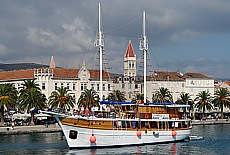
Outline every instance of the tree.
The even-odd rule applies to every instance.
[[[49,98],[48,104],[52,107],[51,108],[57,107],[56,108],[60,107],[58,108],[68,109],[73,108],[75,104],[75,100],[73,96],[71,96],[69,92],[70,90],[66,87],[60,86],[62,87],[58,87],[57,90],[56,90],[52,92],[50,97]]]
[[[154,94],[152,98],[153,102],[173,102],[172,96],[169,90],[166,88],[161,87],[158,92],[157,90],[155,94],[155,96]]]
[[[46,105],[46,97],[45,95],[41,93],[40,89],[37,84],[36,84],[34,80],[25,80],[23,86],[24,87],[20,90],[19,103],[19,108],[22,110],[26,110],[26,111],[31,113],[31,125],[34,125],[34,110],[32,109],[43,109]]]
[[[95,90],[89,89],[87,89],[83,92],[82,93],[78,101],[78,107],[79,107],[83,106],[85,110],[87,107],[89,110],[91,106],[95,106],[99,107],[99,96]]]
[[[124,92],[122,92],[119,90],[113,90],[113,91],[111,94],[110,92],[107,98],[108,101],[112,101],[123,102],[126,100]]]
[[[1,126],[5,125],[4,124],[4,108],[7,107],[7,108],[10,107],[14,106],[17,102],[17,95],[18,93],[14,86],[11,84],[0,84],[0,102],[1,118]]]
[[[41,90],[39,86],[40,85],[36,83],[35,80],[36,79],[29,80],[31,79],[24,80],[24,83],[21,85],[23,86],[21,90],[22,91],[27,90],[25,89],[36,88],[37,90]]]
[[[189,110],[189,115],[190,113],[190,112],[193,108],[194,102],[190,97],[189,93],[181,93],[180,96],[180,100],[179,98],[176,102],[176,104],[183,104],[190,105]]]
[[[230,93],[227,89],[228,88],[221,88],[219,89],[215,92],[215,97],[213,101],[214,106],[220,108],[221,110],[221,119],[223,119],[223,108],[226,107],[230,107],[230,97],[229,99]]]
[[[132,102],[136,104],[137,103],[144,103],[144,94],[137,94],[135,98],[132,99]]]
[[[205,109],[210,110],[213,108],[212,103],[211,105],[212,101],[212,98],[209,92],[207,91],[202,91],[196,95],[195,101],[197,101],[197,104],[196,102],[195,107],[199,108],[197,109],[200,110],[202,109],[202,115],[204,118],[205,110]]]

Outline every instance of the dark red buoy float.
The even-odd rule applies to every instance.
[[[93,134],[90,138],[90,142],[93,143],[97,142],[96,141],[96,138]]]
[[[172,131],[172,135],[174,138],[177,134],[177,132],[176,131]]]
[[[136,133],[136,134],[139,138],[142,134],[142,132],[138,130]]]

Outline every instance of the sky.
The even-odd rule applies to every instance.
[[[56,66],[67,68],[80,68],[84,60],[87,67],[91,69],[98,68],[98,47],[94,47],[94,42],[98,28],[98,3],[101,3],[102,23],[102,28],[105,40],[104,53],[105,60],[109,64],[104,68],[110,68],[109,72],[118,73],[123,73],[123,62],[124,56],[129,40],[131,40],[138,60],[137,68],[141,70],[142,54],[143,52],[139,50],[139,38],[142,34],[142,12],[146,10],[146,29],[149,45],[148,54],[149,58],[148,63],[148,70],[159,71],[177,71],[182,73],[193,72],[197,72],[215,78],[230,78],[230,17],[230,0],[194,0],[190,1],[180,0],[102,0],[32,0],[13,0],[7,1],[1,0],[0,11],[0,63],[36,63],[49,65],[51,56],[54,56]]]

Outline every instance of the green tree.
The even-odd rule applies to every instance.
[[[136,104],[137,103],[144,103],[144,94],[137,94],[135,98],[132,98],[132,102]]]
[[[100,100],[99,96],[95,90],[89,89],[87,89],[83,92],[82,92],[80,97],[78,101],[78,107],[79,107],[83,106],[86,110],[86,108],[90,109],[91,106],[95,106],[99,107],[99,98]]]
[[[30,124],[33,125],[34,125],[34,110],[32,109],[38,109],[43,110],[46,105],[46,97],[45,95],[41,93],[41,91],[39,87],[35,82],[34,80],[25,80],[23,86],[24,87],[20,90],[19,103],[19,108],[24,111],[25,109],[26,111],[31,113],[31,120]]]
[[[56,90],[52,92],[50,97],[49,98],[48,104],[52,107],[51,108],[56,108],[60,107],[58,108],[68,109],[73,108],[75,104],[75,100],[73,96],[71,96],[70,92],[69,94],[70,90],[66,88],[68,87],[66,87],[60,86],[62,87],[58,87],[57,90]]]
[[[153,96],[152,98],[153,102],[173,102],[172,96],[169,90],[167,89],[169,88],[165,88],[161,87],[158,92],[157,90],[156,92]]]
[[[230,97],[229,99],[230,93],[227,89],[228,88],[221,88],[219,89],[215,92],[215,96],[213,102],[214,106],[219,108],[221,111],[221,119],[223,119],[223,108],[226,107],[230,107]]]
[[[197,103],[196,102],[195,107],[199,108],[197,109],[200,110],[202,109],[202,115],[204,118],[205,114],[205,109],[209,110],[213,109],[213,107],[211,103],[212,103],[212,98],[209,92],[207,91],[201,91],[201,92],[197,94],[195,100]]]
[[[193,108],[194,102],[191,98],[189,94],[190,93],[181,93],[180,96],[180,100],[179,98],[176,102],[176,104],[185,104],[190,106],[188,110],[189,110],[189,115],[190,113]]]
[[[41,90],[39,86],[40,85],[36,83],[35,80],[35,79],[30,80],[32,79],[28,79],[23,81],[25,82],[22,84],[22,87],[21,92],[27,89],[34,88],[38,89],[36,90]]]
[[[112,101],[123,102],[126,100],[124,92],[122,92],[119,90],[113,90],[113,91],[111,94],[110,92],[107,98],[108,101]]]
[[[14,86],[11,84],[0,84],[0,102],[1,118],[1,126],[5,125],[4,124],[4,110],[5,106],[7,108],[14,106],[17,102],[18,97],[17,96],[18,93]]]

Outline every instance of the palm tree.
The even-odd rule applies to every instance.
[[[26,81],[25,79],[23,85],[22,83],[23,89],[20,90],[22,91],[26,89],[35,88],[39,90],[41,90],[39,86],[40,85],[36,83],[35,80],[36,79],[29,80],[31,79],[27,79]]]
[[[89,110],[91,106],[95,106],[99,107],[99,96],[95,90],[89,89],[87,89],[83,92],[82,93],[78,101],[78,107],[79,107],[83,106],[85,110],[87,107]]]
[[[52,92],[50,97],[49,98],[48,104],[52,107],[50,108],[55,108],[53,107],[59,108],[57,107],[64,109],[68,109],[73,108],[75,104],[75,100],[73,96],[71,96],[69,92],[70,90],[66,87],[60,86],[62,87],[58,87],[57,90],[56,90]]]
[[[34,80],[25,80],[23,86],[24,87],[20,90],[19,103],[19,108],[22,110],[26,110],[26,111],[31,113],[31,125],[34,125],[34,110],[31,109],[43,109],[46,105],[46,96],[43,94],[42,94],[38,85],[39,84],[36,84]]]
[[[18,93],[14,86],[11,84],[0,84],[0,102],[1,118],[1,126],[5,125],[4,124],[4,108],[7,107],[11,107],[17,103],[17,98],[18,100],[17,95]]]
[[[172,96],[169,90],[167,89],[169,88],[165,88],[161,87],[159,90],[159,91],[156,92],[155,95],[154,94],[152,98],[153,102],[173,102]]]
[[[32,88],[25,91],[21,94],[20,93],[19,102],[19,108],[22,110],[26,110],[28,113],[30,110],[31,116],[31,120],[30,124],[33,125],[34,125],[34,110],[32,109],[41,109],[41,110],[45,108],[46,104],[45,105],[46,99],[45,95],[40,92],[40,91],[35,88]]]
[[[202,91],[196,95],[195,101],[197,101],[197,104],[196,102],[195,107],[199,108],[197,109],[200,110],[202,109],[202,117],[204,117],[205,111],[205,109],[210,110],[213,108],[212,103],[211,105],[212,101],[212,98],[209,92],[207,91]]]
[[[221,88],[219,89],[215,92],[215,97],[213,101],[214,106],[219,107],[221,110],[221,119],[223,119],[223,108],[226,107],[230,107],[230,97],[229,99],[230,93],[227,89],[228,88]]]
[[[136,104],[137,103],[144,103],[144,94],[137,94],[135,98],[132,99],[132,102]]]
[[[190,116],[190,112],[193,108],[194,102],[190,97],[189,93],[181,93],[180,96],[180,100],[179,98],[176,102],[176,104],[185,104],[190,106],[189,109],[189,114]]]
[[[123,102],[126,100],[124,92],[122,92],[119,90],[113,90],[113,91],[111,94],[110,92],[107,98],[108,101],[112,101]]]

